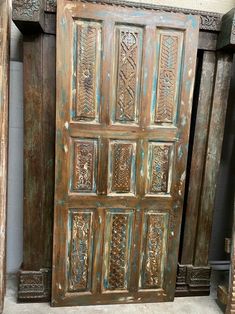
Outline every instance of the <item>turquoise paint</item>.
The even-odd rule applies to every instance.
[[[178,155],[179,161],[181,159],[183,155],[183,151],[181,146],[179,146],[178,149]]]
[[[198,24],[196,18],[194,16],[190,15],[188,17],[191,22],[192,26],[194,29],[197,28]]]

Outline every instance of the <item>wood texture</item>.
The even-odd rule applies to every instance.
[[[183,201],[191,109],[198,35],[198,18],[174,14],[156,13],[128,8],[116,8],[94,4],[73,3],[65,1],[59,4],[57,15],[57,88],[55,205],[53,259],[52,302],[54,306],[62,305],[139,302],[151,302],[172,300],[174,296],[180,225]]]
[[[1,0],[0,3],[0,106],[1,110],[0,121],[0,189],[0,312],[2,313],[4,303],[5,287],[5,274],[6,242],[6,212],[7,190],[7,186],[8,148],[8,98],[9,76],[9,58],[10,36],[10,3],[6,0]]]

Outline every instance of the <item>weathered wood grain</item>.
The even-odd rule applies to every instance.
[[[0,3],[0,106],[1,110],[0,119],[0,312],[2,313],[4,303],[5,287],[5,275],[6,241],[6,210],[7,192],[7,188],[8,146],[8,98],[9,76],[9,58],[10,36],[10,2],[7,0],[1,0]]]

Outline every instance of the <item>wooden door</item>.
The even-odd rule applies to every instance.
[[[173,300],[174,294],[186,166],[198,33],[198,17],[81,2],[59,1],[57,20],[57,91],[56,142],[56,177],[53,257],[53,273],[52,304],[56,306],[113,303],[151,302]]]
[[[6,248],[6,212],[7,190],[7,164],[8,136],[8,94],[9,72],[9,58],[10,36],[10,13],[9,15],[10,2],[7,0],[0,0],[0,106],[1,110],[0,117],[0,314],[3,310],[5,291],[5,270]]]

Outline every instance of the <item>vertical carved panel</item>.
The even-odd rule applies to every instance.
[[[111,210],[107,213],[106,220],[105,247],[106,249],[104,258],[105,261],[104,266],[105,264],[103,283],[104,289],[109,290],[128,290],[130,271],[130,264],[131,236],[133,220],[133,210],[125,210],[125,212],[120,210]]]
[[[171,172],[171,167],[172,144],[150,143],[149,146],[149,161],[148,159],[149,167],[149,173],[148,192],[153,194],[158,193],[169,193],[170,186]]]
[[[73,160],[72,175],[73,179],[72,186],[72,190],[75,192],[96,192],[96,184],[97,162],[97,140],[77,140],[73,142],[74,148]]]
[[[101,27],[100,23],[84,21],[77,21],[75,25],[74,40],[74,62],[73,85],[73,100],[74,108],[73,119],[77,121],[98,121],[98,115],[100,84],[101,42]]]
[[[90,279],[91,281],[92,254],[92,250],[93,244],[92,240],[93,224],[93,212],[89,211],[82,211],[78,212],[70,212],[70,224],[71,226],[69,230],[70,234],[69,240],[70,238],[69,255],[69,291],[85,291],[90,290],[91,286]]]
[[[110,192],[119,193],[134,193],[135,191],[134,187],[135,183],[134,166],[135,168],[135,160],[136,144],[128,142],[120,141],[112,141],[110,147],[110,161],[109,170],[110,168],[109,175],[109,186],[110,184],[109,190]]]
[[[141,282],[141,288],[146,289],[154,288],[156,289],[162,287],[163,277],[163,272],[164,260],[166,256],[166,248],[167,226],[167,214],[159,214],[153,212],[149,212],[144,214],[144,223],[143,234],[144,238],[143,247],[144,252],[143,253],[142,269]]]
[[[140,87],[140,83],[142,48],[142,29],[138,28],[130,27],[119,26],[116,30],[117,34],[117,39],[116,44],[118,52],[117,63],[117,83],[116,100],[115,117],[115,121],[120,123],[131,122],[138,122],[139,97]]]
[[[156,105],[154,123],[174,123],[175,118],[177,110],[178,96],[178,89],[180,77],[180,66],[182,46],[182,34],[178,33],[170,33],[163,32],[160,36],[159,68],[158,73],[158,83],[157,90]]]

